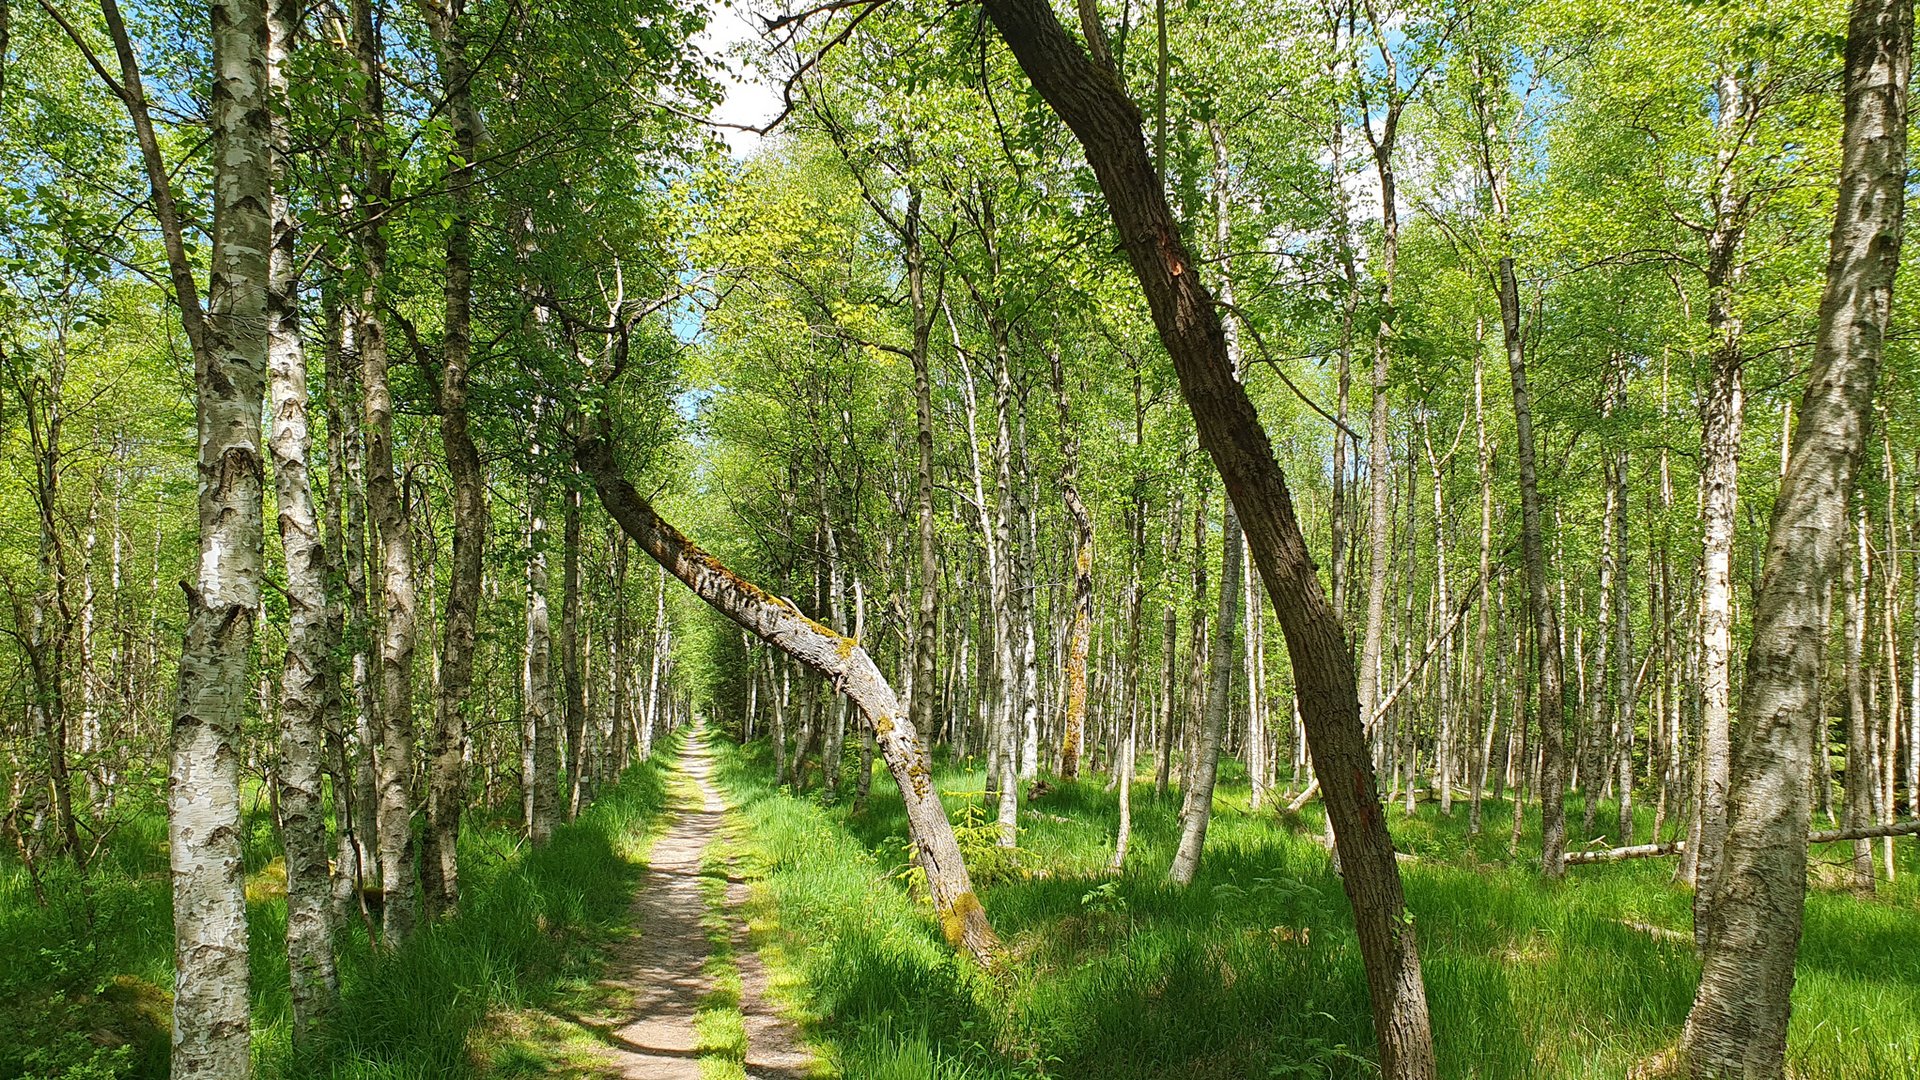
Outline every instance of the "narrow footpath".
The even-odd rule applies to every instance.
[[[712,762],[700,732],[685,740],[679,769],[693,784],[675,784],[672,823],[656,842],[633,907],[636,933],[612,949],[601,984],[623,1000],[621,1015],[612,1019],[605,1041],[613,1075],[643,1080],[701,1080],[703,1058],[709,1062],[707,1076],[734,1075],[732,1064],[701,1048],[695,1021],[717,987],[709,969],[710,935],[703,921],[709,910],[702,888],[702,865],[725,824],[725,804],[711,777]],[[748,896],[746,882],[729,877],[723,911],[740,980],[739,1012],[746,1039],[744,1074],[750,1080],[802,1080],[822,1074],[795,1029],[766,999],[767,976],[739,914]]]

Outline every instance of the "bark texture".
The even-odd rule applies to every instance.
[[[205,314],[183,240],[168,171],[152,128],[137,60],[116,2],[101,4],[121,68],[123,101],[133,119],[168,257],[170,280],[194,357],[199,477],[199,557],[194,580],[185,584],[187,615],[172,730],[168,793],[168,830],[175,933],[175,970],[171,1070],[173,1077],[242,1080],[250,1074],[247,929],[242,858],[238,736],[249,707],[249,669],[261,593],[264,522],[261,426],[268,353],[267,284],[270,269],[272,172],[265,4],[217,0],[210,5],[212,50],[213,240]]]
[[[323,544],[310,481],[307,367],[299,330],[298,283],[295,267],[297,230],[282,183],[289,146],[285,62],[300,15],[295,0],[272,0],[268,8],[268,69],[272,98],[271,131],[276,169],[272,197],[272,238],[266,296],[269,335],[270,437],[280,535],[285,562],[289,627],[280,687],[281,763],[276,773],[287,882],[287,944],[295,1044],[307,1046],[333,1005],[339,988],[333,952],[332,887],[322,788],[332,664],[327,554]]]
[[[1702,980],[1682,1037],[1681,1051],[1696,1078],[1781,1077],[1805,895],[1812,731],[1822,714],[1818,673],[1825,639],[1821,602],[1847,555],[1847,502],[1866,442],[1900,249],[1906,170],[1907,93],[1912,61],[1912,0],[1857,0],[1851,5],[1845,60],[1841,179],[1813,364],[1770,528],[1765,564],[1753,604],[1753,633],[1740,702],[1745,735],[1735,766],[1725,847],[1708,887]]]
[[[460,22],[464,0],[450,0],[443,6],[429,3],[426,10],[438,52],[457,158],[447,181],[451,212],[445,239],[444,325],[437,399],[440,432],[452,496],[452,539],[438,695],[428,758],[427,820],[422,859],[425,898],[429,913],[444,913],[456,907],[459,895],[457,845],[461,815],[466,799],[466,709],[473,676],[483,577],[483,551],[489,524],[481,459],[469,426],[468,385],[471,365],[472,227],[479,121],[470,90],[471,79]]]
[[[1564,810],[1564,739],[1566,710],[1560,627],[1547,575],[1542,502],[1540,497],[1516,274],[1510,256],[1498,263],[1498,291],[1514,401],[1516,446],[1522,502],[1522,543],[1535,637],[1541,725],[1541,756],[1539,789],[1542,823],[1542,868],[1547,877],[1562,875],[1566,833]]]

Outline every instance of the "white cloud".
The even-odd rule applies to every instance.
[[[760,16],[726,0],[719,0],[711,9],[707,27],[695,38],[694,45],[723,66],[719,79],[725,98],[710,112],[710,119],[719,124],[763,126],[778,114],[782,105],[781,89],[766,76],[761,60],[767,46],[761,32],[764,22]],[[737,157],[751,156],[759,147],[764,136],[735,128],[719,128],[719,132]]]

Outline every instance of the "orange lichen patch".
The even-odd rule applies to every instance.
[[[950,945],[957,949],[963,946],[969,928],[968,924],[976,918],[984,921],[985,915],[984,908],[973,891],[969,890],[958,895],[940,914],[943,934]]]

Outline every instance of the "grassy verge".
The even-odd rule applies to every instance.
[[[341,1008],[322,1052],[294,1057],[286,987],[284,875],[270,818],[257,806],[247,815],[247,865],[256,1074],[266,1078],[445,1077],[516,1071],[529,1049],[483,1022],[492,1014],[521,1005],[562,999],[588,983],[599,941],[620,928],[646,851],[645,842],[666,801],[665,773],[675,748],[666,745],[651,763],[636,766],[539,851],[527,850],[511,821],[474,821],[462,833],[463,905],[456,916],[425,930],[395,953],[372,950],[358,925],[341,928]],[[163,816],[145,813],[121,823],[105,853],[84,876],[62,866],[45,869],[46,905],[38,903],[26,874],[15,863],[0,864],[0,975],[0,1078],[165,1077],[172,974],[171,927]]]
[[[757,918],[775,923],[786,966],[801,983],[814,1030],[849,1077],[995,1078],[1028,1075],[1107,1078],[1362,1077],[1374,1074],[1366,992],[1343,892],[1315,839],[1321,822],[1311,811],[1293,824],[1246,812],[1244,784],[1226,777],[1200,878],[1187,890],[1163,882],[1177,834],[1177,801],[1136,788],[1134,853],[1124,875],[1103,874],[1117,809],[1099,781],[1059,785],[1025,810],[1019,865],[982,884],[983,898],[1014,959],[998,986],[959,966],[938,941],[924,910],[898,882],[905,825],[898,798],[880,778],[864,814],[771,790],[763,749],[722,750],[722,774],[751,827],[750,849],[763,877]],[[1690,945],[1690,894],[1671,883],[1672,859],[1578,868],[1559,886],[1540,881],[1529,854],[1538,848],[1532,821],[1516,858],[1506,848],[1512,804],[1489,804],[1484,835],[1468,837],[1464,804],[1446,819],[1430,804],[1391,818],[1400,847],[1418,857],[1402,866],[1419,932],[1443,1075],[1453,1077],[1618,1077],[1677,1039],[1699,972]],[[1809,900],[1789,1050],[1797,1075],[1845,1080],[1899,1080],[1920,1075],[1920,925],[1914,886],[1920,867],[1909,842],[1898,881],[1870,900],[1818,890]],[[981,773],[944,767],[937,778],[943,791],[979,792]],[[952,810],[979,801],[949,797]]]

